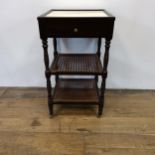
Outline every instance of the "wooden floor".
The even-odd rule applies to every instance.
[[[106,102],[104,110],[104,114],[101,118],[97,118],[96,115],[97,109],[94,107],[83,107],[55,106],[55,117],[49,120],[46,95],[45,89],[33,89],[1,88],[0,91],[0,155],[155,155],[155,92],[151,91],[106,91]]]

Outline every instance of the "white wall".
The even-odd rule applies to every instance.
[[[155,10],[154,8],[155,4],[154,0],[102,0],[29,0],[1,0],[0,11],[0,86],[45,86],[43,54],[39,37],[37,21],[36,17],[49,9],[83,9],[106,9],[116,16],[115,31],[111,49],[109,69],[109,74],[107,86],[109,88],[118,88],[141,89],[155,89],[155,27],[154,29],[155,21]],[[65,51],[67,46],[70,51],[74,46],[76,50],[78,45],[80,51],[83,47],[84,51],[93,51],[96,47],[94,42],[91,40],[86,40],[83,44],[83,39],[65,40],[65,42],[72,42],[70,48],[68,43],[64,45],[64,41],[58,42],[62,46],[58,48]],[[85,45],[90,45],[88,50]],[[79,44],[75,44],[76,40]]]

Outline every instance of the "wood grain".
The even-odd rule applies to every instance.
[[[105,148],[101,149],[95,148],[87,148],[85,154],[86,155],[153,155],[155,154],[155,150],[141,149],[136,149],[138,148],[133,149],[129,149],[125,148],[125,149],[120,148],[122,149],[118,148]]]
[[[108,133],[106,134],[96,134],[86,135],[85,138],[86,142],[86,146],[89,148],[100,148],[98,149],[105,148],[127,148],[136,149],[134,148],[141,149],[155,149],[155,135],[149,135],[131,134],[118,134]]]
[[[83,139],[82,135],[76,134],[63,134],[57,133],[53,134],[49,133],[42,133],[22,132],[0,132],[0,155],[82,155],[84,151],[84,146]]]
[[[95,106],[70,106],[66,105],[62,106],[56,106],[54,110],[56,113],[52,119],[49,118],[46,94],[46,90],[40,89],[8,88],[3,90],[3,92],[0,97],[0,155],[68,155],[141,155],[154,155],[155,153],[155,98],[155,91],[116,91],[112,90],[106,92],[106,102],[103,116],[97,119],[94,113],[98,108]]]
[[[129,117],[116,117],[118,118],[111,117],[107,117],[100,119],[90,116],[89,117],[83,116],[79,117],[81,118],[74,117],[72,118],[64,117],[60,117],[61,132],[62,131],[66,133],[91,133],[89,134],[98,133],[114,133],[119,134],[117,133],[139,134],[155,134],[155,119],[154,117],[150,118],[135,117],[134,119]]]
[[[6,91],[5,94],[4,93],[2,97],[5,98],[43,98],[47,97],[47,93],[45,88],[38,88],[40,89],[36,88],[11,88],[7,89],[5,88]],[[1,88],[0,90],[1,92]]]
[[[7,88],[0,88],[0,97],[5,93],[6,89]]]

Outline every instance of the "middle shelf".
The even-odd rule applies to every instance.
[[[58,54],[54,59],[50,69],[50,73],[53,74],[70,75],[89,75],[102,75],[103,71],[102,66],[100,59],[97,54]]]

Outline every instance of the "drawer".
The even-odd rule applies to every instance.
[[[39,17],[38,19],[40,32],[40,36],[41,38],[54,37],[103,37],[111,39],[113,34],[114,21],[115,19],[114,17],[104,18],[47,18]]]

